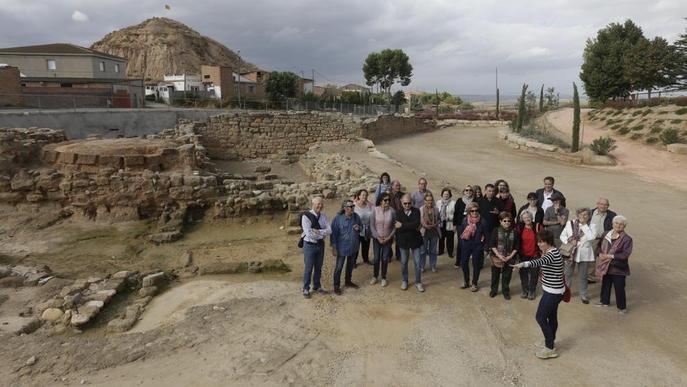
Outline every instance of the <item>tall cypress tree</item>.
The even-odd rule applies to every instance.
[[[572,146],[571,151],[575,152],[579,151],[580,141],[580,104],[578,90],[574,81],[573,83],[574,92],[573,95],[573,104],[574,112],[572,134]]]
[[[498,121],[500,114],[500,109],[499,111],[500,105],[500,99],[499,90],[497,87],[496,92],[496,118]]]
[[[527,111],[526,104],[526,93],[528,86],[527,84],[523,84],[520,98],[519,103],[518,114],[517,119],[516,132],[520,132],[526,120]]]
[[[543,83],[540,90],[539,107],[539,111],[540,113],[544,111],[544,85]]]

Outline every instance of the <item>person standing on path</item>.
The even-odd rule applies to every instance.
[[[598,250],[601,244],[604,234],[613,229],[612,221],[617,214],[609,209],[609,199],[601,197],[597,200],[596,207],[592,210],[590,223],[594,225],[597,232],[596,239],[592,245],[594,252],[594,256],[598,257],[599,252]],[[595,273],[596,263],[590,268],[588,268],[587,277],[587,281],[590,283],[596,283],[597,279]]]
[[[518,216],[517,221],[522,222],[522,216],[525,211],[529,212],[532,216],[533,221],[535,224],[535,228],[542,224],[544,219],[544,210],[538,206],[536,193],[530,192],[527,196],[527,203],[521,207],[518,211]]]
[[[467,207],[468,214],[464,219],[458,231],[461,239],[461,265],[464,277],[464,282],[460,289],[467,289],[470,285],[470,273],[468,264],[470,257],[472,257],[473,269],[473,274],[471,291],[476,292],[479,290],[478,283],[480,272],[483,265],[481,261],[483,251],[487,242],[486,237],[488,230],[485,222],[481,217],[479,213],[479,207],[477,203],[471,202]]]
[[[590,210],[587,208],[581,208],[576,211],[577,219],[567,223],[560,236],[561,241],[568,243],[573,243],[575,246],[572,256],[565,261],[565,271],[566,283],[571,286],[575,269],[577,269],[579,292],[580,298],[584,304],[589,304],[587,276],[587,266],[595,261],[592,247],[592,243],[595,239],[596,235],[595,227],[589,223],[590,217]]]
[[[401,289],[405,291],[408,287],[408,262],[411,254],[413,258],[415,276],[415,285],[418,292],[424,292],[424,287],[421,280],[422,268],[420,252],[423,241],[420,231],[421,225],[421,216],[420,211],[412,206],[412,200],[411,195],[407,194],[402,197],[402,202],[403,210],[397,212],[394,225],[396,232],[395,237],[397,245],[400,249],[402,274],[402,280]]]
[[[432,194],[432,192],[427,188],[428,184],[426,178],[422,177],[418,180],[418,190],[412,193],[412,197],[413,207],[420,209],[424,204],[425,196],[427,193]]]
[[[313,284],[313,290],[321,294],[325,294],[329,293],[321,286],[321,274],[324,261],[324,241],[325,237],[331,234],[331,228],[326,215],[323,211],[324,205],[322,197],[314,197],[312,200],[312,209],[303,213],[301,220],[304,260],[303,289],[303,295],[306,299],[311,297],[310,291],[311,277]]]
[[[395,179],[391,182],[390,203],[391,207],[397,212],[403,210],[401,203],[401,198],[406,194],[401,191],[401,185],[400,181]],[[395,256],[396,260],[401,260],[400,251],[398,246],[395,242],[395,248],[392,252],[390,259]]]
[[[435,205],[433,195],[430,193],[426,193],[424,201],[425,203],[420,210],[422,227],[421,232],[423,236],[423,245],[421,255],[422,270],[424,273],[427,255],[429,255],[429,264],[432,272],[437,272],[437,250],[439,238],[441,233],[439,223],[439,211]]]
[[[355,206],[354,211],[360,218],[362,227],[359,232],[360,247],[359,252],[362,257],[363,263],[370,265],[372,264],[369,259],[369,252],[371,236],[370,228],[370,224],[373,206],[368,200],[368,190],[362,189],[357,191],[354,198]],[[357,266],[357,253],[356,255],[355,264]]]
[[[375,206],[380,206],[381,194],[385,192],[391,192],[391,181],[390,176],[387,172],[383,172],[380,176],[379,183],[375,190]]]
[[[536,236],[539,231],[543,230],[543,225],[534,223],[532,214],[528,211],[521,212],[521,221],[517,227],[517,231],[520,237],[520,246],[519,257],[520,261],[527,261],[537,259],[541,254],[538,247]],[[530,300],[534,300],[536,296],[536,290],[539,274],[539,268],[529,268],[519,270],[522,290],[521,298],[526,298]]]
[[[550,200],[551,196],[555,193],[559,194],[563,197],[561,205],[566,208],[565,196],[562,193],[554,188],[555,179],[551,176],[548,176],[543,179],[543,188],[541,188],[536,191],[537,201],[537,205],[545,211],[554,203]]]
[[[380,206],[374,208],[372,215],[370,224],[373,241],[374,263],[373,264],[373,277],[370,281],[370,285],[376,284],[379,279],[381,267],[381,287],[387,287],[387,273],[388,265],[391,254],[391,246],[395,231],[394,225],[395,211],[390,206],[390,193],[382,193],[381,197]]]
[[[361,219],[354,211],[355,204],[350,200],[345,200],[342,204],[342,209],[335,217],[331,225],[331,231],[330,242],[332,250],[332,254],[336,259],[336,263],[333,281],[334,289],[334,293],[338,295],[342,294],[340,283],[341,279],[341,273],[345,265],[345,286],[356,289],[359,286],[352,282],[352,275],[355,259],[357,254],[360,241],[359,234],[362,227]]]
[[[621,314],[626,314],[627,310],[625,289],[626,281],[626,277],[630,275],[629,260],[633,247],[633,240],[625,231],[627,221],[625,217],[621,215],[616,215],[612,221],[612,230],[605,233],[600,247],[599,260],[596,271],[598,277],[602,279],[600,302],[597,306],[608,307],[610,303],[611,287],[615,288],[616,306]]]
[[[513,197],[510,192],[509,184],[503,179],[499,179],[495,184],[497,190],[496,201],[499,212],[506,212],[510,213],[512,219],[517,219],[517,208]]]
[[[539,347],[535,354],[538,358],[543,359],[556,358],[558,354],[555,348],[555,341],[558,328],[558,321],[557,317],[558,307],[563,298],[565,291],[563,268],[563,258],[554,244],[553,234],[547,230],[537,232],[538,245],[539,249],[545,254],[542,257],[534,260],[526,261],[513,265],[513,267],[518,269],[527,268],[541,268],[542,276],[542,287],[543,293],[536,314],[536,319],[541,329],[545,339],[543,344],[538,342],[535,346]]]
[[[502,285],[502,292],[504,299],[510,300],[510,283],[512,272],[512,264],[516,263],[516,258],[520,244],[519,235],[515,230],[512,218],[509,213],[504,211],[499,215],[500,225],[492,234],[489,243],[492,255],[491,282],[491,289],[489,294],[492,298],[496,296],[498,292],[499,279],[501,279]]]
[[[554,236],[555,244],[558,248],[561,244],[560,235],[567,222],[569,215],[569,211],[566,207],[562,205],[564,198],[561,193],[553,193],[549,199],[552,203],[545,211],[543,222],[545,229],[551,232]]]
[[[454,228],[457,229],[462,225],[465,218],[468,214],[468,207],[471,203],[475,202],[474,195],[474,191],[470,185],[466,185],[462,192],[462,197],[456,201],[453,220]],[[460,236],[457,241],[456,261],[453,267],[460,267],[461,263],[461,251],[463,242]]]
[[[450,259],[454,257],[454,233],[455,227],[453,223],[456,201],[452,199],[452,191],[448,188],[444,188],[441,194],[441,198],[437,202],[437,209],[439,210],[440,226],[441,231],[438,249],[438,255],[442,255],[446,251]]]

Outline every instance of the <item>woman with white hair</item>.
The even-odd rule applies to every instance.
[[[577,219],[568,221],[560,236],[561,243],[571,243],[575,246],[570,256],[565,259],[565,275],[566,283],[572,288],[571,284],[575,269],[576,267],[578,272],[579,294],[581,299],[584,304],[589,304],[589,298],[587,289],[588,285],[586,276],[588,264],[595,262],[595,259],[592,244],[596,236],[596,230],[594,225],[590,223],[591,214],[589,208],[581,208],[576,211]]]
[[[610,303],[610,299],[611,287],[615,288],[616,305],[622,315],[627,313],[625,288],[626,278],[630,273],[628,261],[632,252],[633,244],[633,240],[629,235],[625,233],[625,228],[627,224],[627,220],[623,215],[618,215],[613,218],[612,225],[612,229],[605,233],[602,238],[599,250],[599,261],[596,268],[596,276],[602,278],[601,294],[599,306],[604,307],[608,307]]]

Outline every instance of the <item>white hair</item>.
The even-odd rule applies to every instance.
[[[621,223],[626,226],[627,226],[628,222],[626,217],[622,215],[617,215],[613,218],[612,222],[614,223],[619,222],[617,223]]]

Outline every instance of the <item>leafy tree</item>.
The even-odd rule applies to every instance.
[[[527,84],[523,84],[521,94],[519,98],[519,105],[517,119],[515,129],[516,132],[520,132],[526,120],[527,113],[526,102],[526,94],[528,86]]]
[[[391,88],[397,81],[403,86],[409,85],[411,81],[412,73],[413,68],[409,61],[409,57],[400,49],[385,49],[380,52],[374,52],[369,54],[365,60],[363,66],[363,71],[367,86],[378,85],[380,89],[384,91],[389,98],[391,97]]]
[[[297,93],[298,77],[297,75],[291,72],[271,72],[265,83],[265,91],[271,100],[276,100],[286,98],[291,98],[295,97]]]
[[[423,109],[423,105],[421,101],[419,96],[415,95],[412,95],[411,98],[410,102],[410,106],[412,111],[422,111]]]
[[[612,98],[627,97],[632,90],[632,83],[627,79],[624,67],[626,56],[643,37],[643,32],[635,23],[628,19],[623,24],[613,23],[598,31],[596,38],[587,40],[583,56],[583,61],[580,76],[587,94],[590,99],[603,102]]]
[[[528,90],[526,96],[526,101],[527,109],[528,113],[533,114],[537,105],[537,100],[536,96],[534,92],[530,90]]]
[[[580,143],[580,103],[578,89],[574,81],[573,84],[573,105],[574,113],[573,120],[572,137],[572,141],[571,152],[575,152],[579,151]]]
[[[550,87],[546,89],[546,92],[544,96],[545,106],[545,110],[553,110],[559,107],[559,103],[560,99],[559,93],[556,93],[554,87]]]
[[[539,105],[539,112],[544,112],[544,85],[543,83],[540,90]]]
[[[628,52],[624,59],[625,77],[632,84],[633,90],[647,90],[649,99],[653,89],[665,87],[676,83],[676,78],[674,68],[676,64],[676,54],[675,47],[670,45],[664,38],[657,37],[652,40],[641,38],[637,44]]]
[[[498,121],[500,114],[500,92],[498,88],[496,90],[496,118]]]
[[[396,107],[395,108],[396,112],[398,112],[400,105],[404,104],[408,101],[407,100],[403,91],[399,90],[394,93],[394,94],[391,99],[392,104]]]
[[[687,89],[687,27],[686,32],[680,35],[679,39],[674,43],[675,51],[675,65],[673,69],[674,73],[675,83],[682,89]]]

